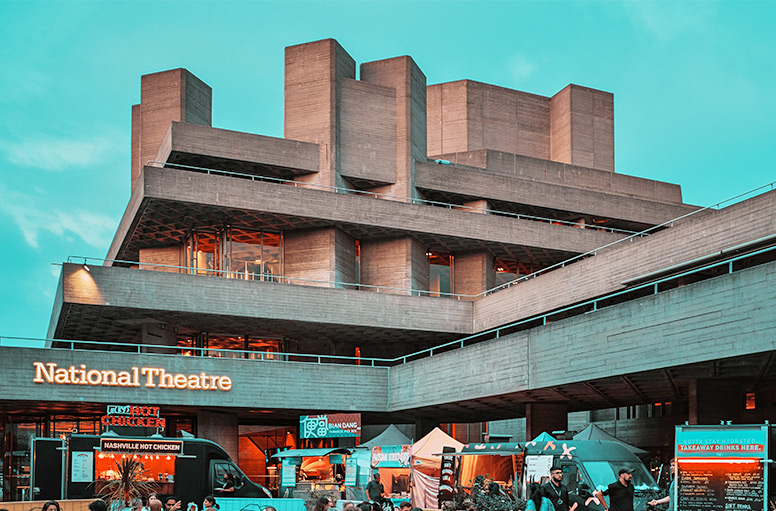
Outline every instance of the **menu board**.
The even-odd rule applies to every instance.
[[[677,498],[677,511],[764,511],[764,466],[758,459],[745,462],[721,462],[715,461],[683,462],[678,463]]]

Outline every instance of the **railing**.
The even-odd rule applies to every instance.
[[[746,259],[768,254],[770,260],[776,259],[776,246],[770,246],[690,269],[630,288],[533,316],[492,329],[392,359],[314,354],[263,352],[214,348],[198,348],[179,346],[113,343],[111,347],[129,348],[137,353],[156,353],[160,350],[177,351],[191,351],[207,357],[210,352],[225,352],[237,355],[233,358],[246,358],[260,354],[260,360],[269,360],[276,361],[280,358],[286,358],[286,362],[342,363],[371,366],[392,366],[431,356],[453,349],[457,349],[489,339],[497,339],[502,336],[524,328],[545,325],[555,317],[563,315],[578,315],[595,312],[612,305],[605,303],[610,302],[622,303],[634,299],[657,294],[672,288],[664,285],[683,278],[719,268],[726,268],[726,274],[730,274],[737,270],[735,263]],[[0,346],[4,340],[25,341],[34,341],[38,343],[56,343],[69,345],[69,349],[75,349],[75,345],[93,345],[99,348],[105,348],[105,342],[71,340],[0,337]]]
[[[393,292],[415,296],[444,296],[458,299],[465,298],[474,298],[481,295],[472,295],[451,293],[410,288],[402,288],[337,281],[331,281],[287,276],[270,273],[254,273],[242,271],[221,270],[197,267],[170,265],[164,264],[100,258],[85,256],[68,256],[66,263],[81,264],[90,272],[89,262],[126,264],[136,266],[146,266],[177,270],[184,270],[186,274],[227,278],[242,280],[252,280],[288,284],[323,284],[341,289],[371,289],[377,292]]]
[[[411,197],[401,196],[350,188],[310,183],[268,176],[263,176],[203,167],[153,161],[147,162],[162,167],[177,168],[215,175],[221,175],[257,181],[264,181],[326,191],[331,191],[343,194],[367,196],[377,198],[385,199],[397,202],[428,205],[450,209],[462,210],[512,217],[518,219],[535,221],[584,229],[633,235],[639,235],[643,233],[610,227],[581,224],[574,222],[505,211],[456,204]]]

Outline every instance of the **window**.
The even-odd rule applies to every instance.
[[[228,278],[236,278],[250,280],[278,281],[279,276],[283,274],[282,258],[283,238],[281,233],[226,226],[219,230],[196,230],[191,233],[186,242],[186,254],[190,273],[200,275],[222,276]]]
[[[429,286],[430,296],[443,297],[448,297],[453,291],[453,255],[437,252],[429,251],[427,254],[429,261]]]

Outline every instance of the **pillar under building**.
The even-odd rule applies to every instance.
[[[741,418],[742,404],[741,384],[735,381],[714,379],[698,379],[690,381],[689,390],[689,423],[693,425],[711,425],[718,424],[722,421],[731,421],[738,424]]]
[[[544,431],[552,435],[552,431],[566,431],[568,426],[568,407],[566,404],[544,403],[526,403],[526,441],[530,441]]]
[[[239,438],[238,417],[237,413],[214,412],[203,410],[198,410],[197,415],[197,437],[204,438],[210,440],[220,445],[235,462],[239,464]]]

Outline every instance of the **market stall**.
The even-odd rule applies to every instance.
[[[451,448],[454,452],[460,451],[464,445],[435,427],[429,434],[414,443],[411,448],[411,479],[412,483],[411,502],[413,507],[428,508],[434,509],[438,508],[438,501],[437,497],[440,485],[440,477],[442,473],[442,457],[438,454],[445,452],[445,447]]]
[[[344,486],[347,460],[354,450],[347,448],[312,448],[310,449],[290,449],[276,454],[272,457],[279,459],[281,463],[281,469],[280,496],[307,495],[314,491],[323,494],[334,496],[338,500],[344,490]]]
[[[410,493],[410,453],[412,441],[395,426],[391,424],[386,430],[373,439],[358,446],[357,450],[368,449],[370,454],[370,466],[372,475],[376,471],[380,473],[380,478],[384,488],[386,497],[397,501],[407,500]]]

